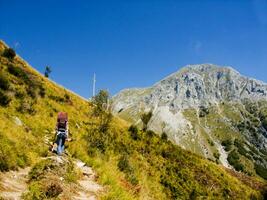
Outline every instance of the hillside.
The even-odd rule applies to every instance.
[[[8,47],[0,41],[0,154],[0,163],[1,177],[8,177],[10,173],[15,173],[23,168],[28,170],[26,190],[23,194],[23,199],[75,199],[75,195],[79,194],[84,174],[77,164],[77,159],[81,160],[88,167],[92,167],[96,174],[93,180],[103,187],[103,191],[95,194],[94,198],[107,199],[223,199],[263,199],[266,195],[266,182],[253,174],[249,176],[230,170],[226,170],[223,166],[185,150],[174,144],[166,137],[161,137],[152,131],[140,130],[135,126],[130,126],[124,121],[105,112],[96,115],[95,110],[96,106],[52,82],[36,71],[18,56],[12,58],[5,53]],[[70,135],[73,140],[67,144],[67,154],[60,158],[49,152],[49,142],[53,141],[54,129],[57,111],[67,111],[70,118]],[[4,178],[0,182],[0,197],[6,192],[3,186]]]
[[[226,167],[235,169],[249,174],[258,175],[266,179],[267,175],[267,128],[266,124],[267,120],[267,84],[257,80],[243,76],[231,67],[222,67],[210,64],[204,64],[200,65],[189,65],[174,73],[160,81],[151,87],[142,89],[131,89],[123,90],[113,98],[113,113],[141,127],[142,123],[141,118],[142,114],[151,112],[152,116],[148,123],[148,129],[160,134],[165,132],[173,142],[186,149],[222,164]]]

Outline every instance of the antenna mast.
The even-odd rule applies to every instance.
[[[93,97],[95,97],[95,90],[96,78],[96,74],[94,72],[93,81]]]

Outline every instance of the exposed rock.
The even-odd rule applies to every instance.
[[[14,123],[19,126],[22,126],[23,124],[23,123],[18,117],[14,117]]]

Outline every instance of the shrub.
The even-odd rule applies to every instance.
[[[134,171],[130,164],[128,159],[128,155],[126,154],[125,154],[121,156],[119,160],[117,165],[119,170],[125,173],[126,177],[126,178],[131,184],[136,185],[137,185],[139,181],[138,180],[134,173]]]
[[[98,94],[97,95],[93,97],[92,103],[94,104],[94,115],[97,116],[101,115],[101,114],[107,110],[109,95],[108,91],[104,90],[100,90]]]
[[[22,199],[27,200],[41,200],[46,199],[46,197],[42,187],[39,182],[34,182],[32,183],[31,183],[28,189],[28,192],[27,192],[22,195]]]
[[[203,106],[200,106],[199,111],[199,117],[204,117],[209,114],[209,109]]]
[[[32,98],[35,99],[37,96],[36,92],[35,87],[28,86],[26,90],[27,90],[27,94]]]
[[[6,48],[8,49],[5,49],[2,55],[7,58],[9,59],[13,59],[16,55],[15,51],[11,48]]]
[[[66,93],[65,92],[64,97],[66,101],[70,101],[70,95]]]
[[[56,197],[63,192],[63,190],[61,186],[58,182],[52,181],[54,182],[52,182],[45,186],[45,193],[46,197],[50,198],[54,198]]]
[[[256,164],[255,164],[254,168],[255,168],[256,173],[263,178],[267,180],[267,169],[260,165]]]
[[[130,171],[131,169],[128,158],[129,157],[125,154],[121,156],[119,160],[117,165],[119,170],[125,172]]]
[[[147,130],[146,133],[146,135],[150,138],[154,137],[156,134],[151,130]]]
[[[227,158],[227,159],[229,163],[230,164],[238,171],[244,171],[244,165],[240,163],[240,159],[239,154],[235,151],[237,150],[234,150],[230,152]]]
[[[220,153],[218,152],[214,152],[213,155],[216,160],[219,160],[220,157]]]
[[[0,74],[0,89],[4,90],[8,90],[10,86],[8,79],[2,74]]]
[[[141,115],[141,119],[143,123],[143,127],[144,125],[143,129],[146,130],[147,130],[147,126],[152,116],[152,111],[147,112],[149,113],[144,113]]]
[[[19,99],[23,99],[25,97],[25,93],[21,90],[19,90],[17,89],[15,93],[15,97]]]
[[[241,141],[239,141],[236,139],[234,143],[235,145],[238,149],[238,151],[241,155],[246,156],[247,156],[248,151],[244,148],[244,146]]]
[[[133,140],[137,140],[141,139],[139,134],[138,133],[138,128],[136,127],[137,126],[131,125],[128,130],[130,133],[130,135]]]
[[[88,152],[90,155],[94,155],[95,150],[99,150],[102,154],[103,153],[105,152],[107,148],[109,143],[108,141],[107,134],[100,132],[99,131],[96,127],[95,129],[90,129],[87,134],[86,139],[88,143]]]
[[[213,141],[210,139],[208,139],[208,143],[212,146],[214,146],[215,145]]]
[[[27,73],[21,68],[14,65],[8,65],[8,69],[7,67],[9,73],[17,77],[21,78],[25,81],[28,81],[29,79]]]
[[[11,99],[10,97],[5,94],[5,93],[0,90],[0,105],[2,106],[6,106],[10,103]]]
[[[47,97],[55,101],[61,103],[59,102],[64,103],[65,101],[66,100],[62,97],[51,95],[50,95]]]
[[[224,148],[227,152],[231,150],[232,145],[232,141],[229,139],[222,141],[221,145],[222,144],[223,147],[224,145]]]
[[[130,174],[126,174],[126,178],[132,185],[136,185],[140,182],[139,181],[135,175],[134,173],[128,173]]]
[[[99,132],[106,133],[110,127],[110,124],[112,120],[112,116],[113,117],[111,113],[109,112],[105,112],[101,114],[100,117],[100,123],[98,128],[99,130]]]
[[[47,171],[52,169],[56,167],[55,166],[52,162],[51,160],[43,160],[39,162],[31,169],[31,171],[29,173],[29,179],[32,180],[39,180],[43,178],[47,172]]]
[[[37,89],[36,88],[40,85],[35,79],[34,81],[33,75],[31,78],[31,74],[30,76],[29,72],[26,71],[22,68],[11,64],[9,65],[8,66],[8,72],[13,75],[19,78],[26,83],[29,88]]]
[[[267,118],[266,118],[262,120],[262,125],[266,131],[267,129]]]
[[[43,99],[45,96],[46,92],[45,88],[41,85],[40,87],[39,85],[39,94]]]
[[[7,137],[0,133],[0,171],[7,171],[16,167],[16,158],[15,154],[14,147],[15,144],[7,138]]]
[[[36,112],[36,110],[35,110],[33,105],[35,104],[32,102],[27,101],[23,100],[20,102],[20,104],[18,108],[17,106],[17,111],[21,113],[35,114]]]
[[[161,136],[161,138],[163,141],[167,141],[168,140],[168,136],[164,131]]]

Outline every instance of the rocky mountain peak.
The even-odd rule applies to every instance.
[[[221,154],[220,162],[228,166],[225,153],[219,141],[223,137],[218,135],[228,133],[232,135],[236,135],[241,134],[236,130],[252,119],[246,119],[250,114],[243,116],[247,111],[243,110],[247,101],[254,102],[264,101],[267,102],[267,84],[260,81],[243,76],[232,67],[219,66],[212,64],[199,64],[197,65],[188,65],[184,67],[148,88],[138,89],[127,89],[114,96],[112,106],[113,113],[137,125],[142,125],[141,117],[142,113],[152,112],[151,120],[149,121],[148,128],[159,134],[165,132],[176,143],[187,149],[191,150],[207,157],[213,157],[212,153],[214,148],[208,141],[212,141],[212,143]],[[259,126],[255,128],[261,131],[262,135],[256,137],[258,141],[254,140],[254,136],[249,136],[250,132],[246,133],[250,142],[263,149],[267,148],[267,140],[264,135],[267,131]],[[200,118],[208,114],[211,110],[216,122],[213,118],[207,119],[203,122]],[[258,116],[253,120],[259,121],[262,119],[256,119]],[[237,123],[231,121],[238,119]],[[227,105],[232,109],[228,110]],[[208,145],[211,149],[206,149]]]

